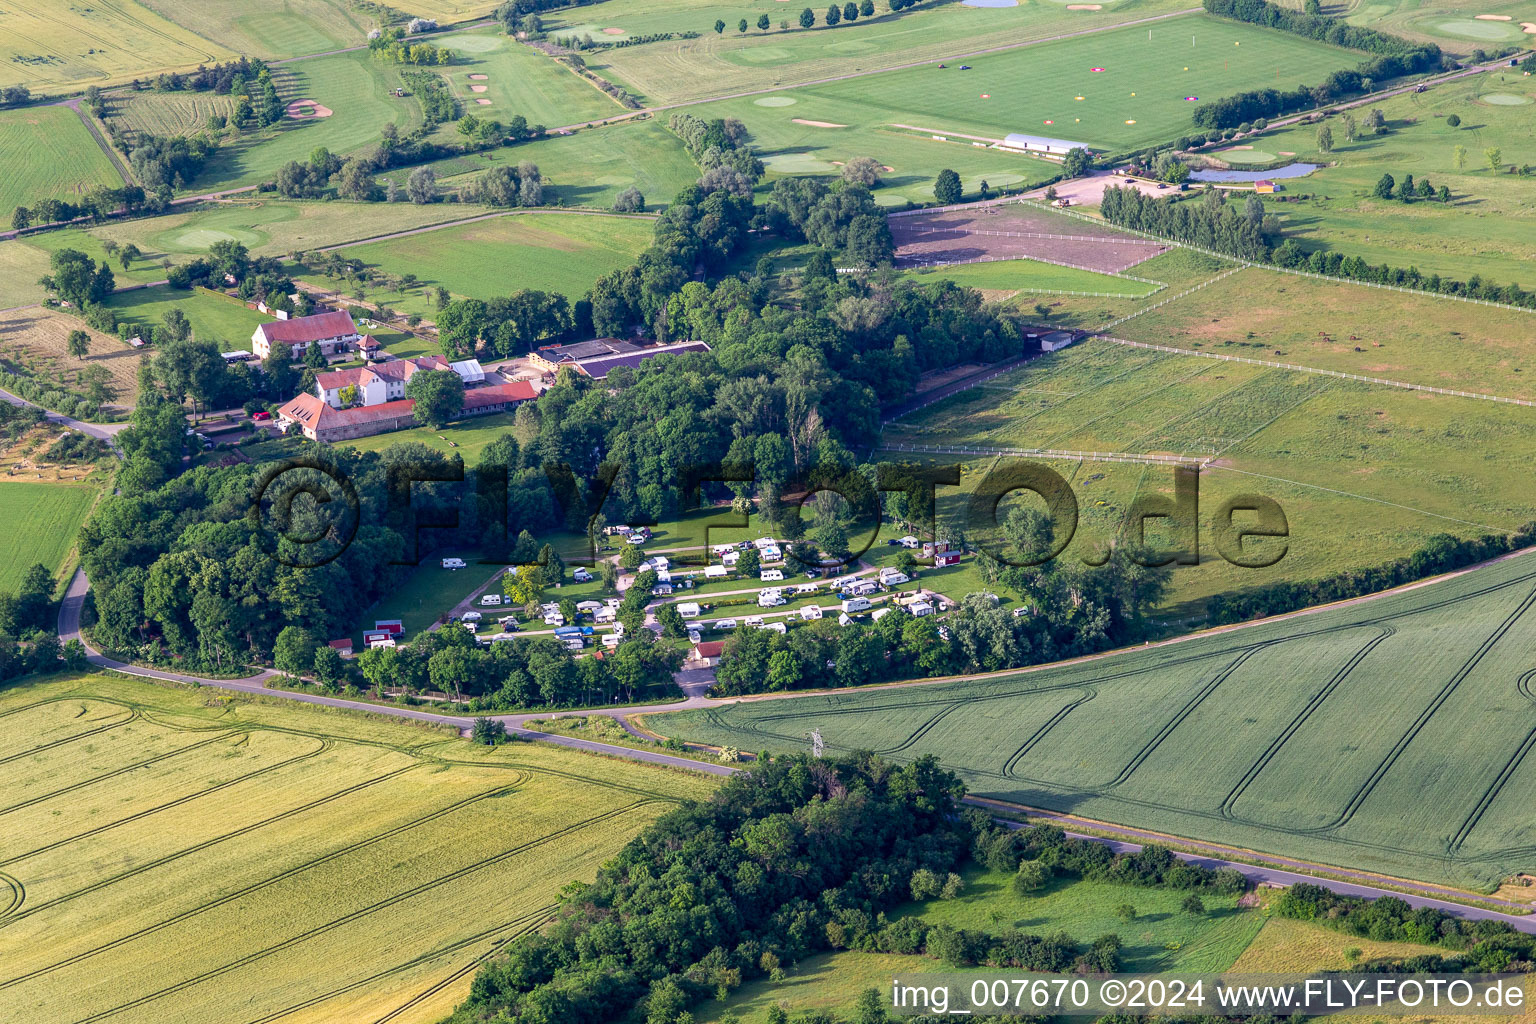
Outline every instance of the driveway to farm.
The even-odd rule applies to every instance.
[[[1140,179],[1125,180],[1122,175],[1106,170],[1097,170],[1084,177],[1065,180],[1054,185],[1057,198],[1069,199],[1072,206],[1101,204],[1105,189],[1112,185],[1123,185],[1135,188],[1144,195],[1157,196],[1170,194],[1175,190],[1171,188],[1159,189],[1156,184]],[[1044,201],[1045,190],[1041,189],[1027,194],[1023,197]]]
[[[1523,904],[1454,890],[1434,884],[1372,875],[1368,873],[1257,853],[1031,808],[967,798],[975,806],[1021,812],[1035,818],[1118,837],[1078,832],[1072,834],[1123,850],[1139,848],[1135,840],[1172,843],[1202,851],[1176,853],[1180,859],[1210,867],[1233,867],[1258,884],[1314,883],[1339,893],[1370,897],[1395,896],[1414,906],[1431,906],[1466,919],[1503,921],[1520,931],[1536,934],[1536,916],[1519,916],[1443,898],[1458,895],[1524,911]],[[60,640],[80,639],[93,666],[128,674],[453,726],[465,735],[473,726],[472,718],[270,688],[265,683],[278,674],[269,669],[241,679],[214,680],[132,665],[107,658],[89,646],[80,630],[81,612],[89,584],[82,569],[75,572],[61,604],[57,623]],[[525,726],[530,719],[597,714],[613,716],[634,734],[629,716],[725,706],[729,704],[825,695],[829,691],[802,691],[720,699],[704,698],[705,679],[694,675],[685,700],[671,703],[552,713],[493,715],[520,739],[537,740],[592,753],[718,775],[730,775],[741,768],[531,730]],[[1530,554],[1535,549],[1527,548],[1451,573],[1387,591],[1273,617],[1182,636],[1150,646],[1176,644],[1205,633],[1235,631],[1277,621],[1311,615],[1328,608],[1354,605],[1457,577],[1489,565]],[[1039,671],[1048,665],[1025,669],[883,684],[880,689],[899,689]],[[1054,665],[1100,660],[1121,652],[1111,651]],[[1341,875],[1353,881],[1338,881],[1326,875]]]

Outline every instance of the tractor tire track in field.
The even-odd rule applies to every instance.
[[[1326,701],[1361,662],[1378,646],[1397,632],[1394,628],[1382,626],[1378,634],[1359,648],[1265,749],[1239,780],[1220,805],[1220,814],[1228,819],[1262,827],[1270,826],[1238,816],[1233,809],[1237,801],[1289,740]]]
[[[655,801],[640,800],[578,822],[465,866],[290,937],[282,941],[148,994],[77,1020],[72,1024],[90,1024],[193,987],[281,952],[317,936],[322,935],[436,888],[517,856],[538,847],[616,818]]]
[[[21,908],[25,900],[25,888],[22,882],[13,876],[0,872],[0,883],[4,883],[12,892],[6,906],[0,909],[0,921],[7,919]]]
[[[1005,762],[1001,772],[1004,778],[1015,778],[1015,771],[1019,762],[1052,730],[1059,724],[1066,719],[1069,714],[1083,704],[1094,699],[1098,693],[1097,688],[1090,686],[1083,686],[1081,696],[1061,708],[1036,730]]]
[[[419,955],[405,962],[380,971],[371,976],[329,991],[247,1022],[245,1024],[269,1024],[284,1017],[382,980],[510,930],[511,934],[496,942],[492,949],[464,965],[380,1018],[378,1022],[386,1022],[394,1019],[476,968],[508,942],[527,933],[559,906],[556,902],[525,913],[516,918]]]
[[[1457,853],[1470,835],[1476,828],[1485,814],[1536,743],[1536,727],[1533,727],[1484,793],[1450,841],[1449,848],[1450,853]],[[1521,675],[1516,682],[1516,690],[1536,705],[1536,695],[1532,691],[1532,681],[1536,676],[1536,670],[1531,670]]]
[[[348,855],[457,811],[475,802],[514,791],[522,783],[516,783],[467,798],[377,834],[336,849],[210,901],[58,962],[0,982],[1,990],[80,962],[249,895],[315,867]],[[304,806],[225,835],[32,908],[20,916],[24,917],[110,886],[141,872],[207,848],[231,838],[243,835],[281,819],[348,795],[393,778],[410,769],[403,769],[355,786]]]
[[[1283,641],[1270,641],[1251,646],[1244,650],[1184,704],[1122,769],[1115,778],[1100,792],[1107,793],[1125,783],[1156,749],[1213,693],[1252,656],[1260,651]]]
[[[136,712],[130,711],[127,717],[111,723],[1,758],[0,765],[27,758],[119,727],[132,721],[137,717]]]
[[[120,768],[75,784],[68,786],[4,807],[0,807],[0,816],[73,792],[81,788],[99,783],[201,748],[238,733],[226,730],[224,733]]]
[[[1536,601],[1536,589],[1533,589],[1483,642],[1440,689],[1354,794],[1334,822],[1318,828],[1293,830],[1299,834],[1315,834],[1334,830],[1348,823],[1381,781],[1431,719],[1448,700],[1461,683]]]
[[[317,749],[262,768],[203,790],[134,814],[12,857],[0,862],[0,867],[5,867],[39,854],[49,852],[79,840],[91,837],[119,826],[149,817],[160,811],[183,804],[229,787],[317,756],[332,748],[330,741],[322,741]]]

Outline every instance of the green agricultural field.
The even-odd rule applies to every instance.
[[[143,0],[145,5],[178,25],[244,54],[269,60],[324,52],[364,44],[367,32],[378,25],[361,4],[355,7],[340,0],[292,0],[254,5],[237,0]]]
[[[365,51],[314,58],[273,68],[274,81],[285,103],[309,98],[333,112],[329,117],[285,118],[275,129],[247,135],[234,142],[224,142],[188,191],[196,193],[215,191],[272,180],[283,163],[306,160],[315,148],[324,147],[342,158],[362,151],[378,141],[383,124],[395,123],[407,131],[421,122],[420,106],[413,97],[395,98],[392,90],[404,84],[400,68],[371,58]],[[180,108],[182,98],[174,94],[145,94],[145,105],[157,102]],[[172,112],[158,114],[147,108],[136,116],[144,118],[180,116]]]
[[[1398,96],[1377,105],[1388,121],[1389,133],[1346,140],[1342,117],[1328,119],[1335,145],[1326,156],[1317,151],[1317,127],[1301,126],[1264,135],[1255,144],[1266,151],[1295,153],[1298,160],[1330,164],[1310,176],[1287,183],[1287,191],[1309,197],[1299,202],[1267,202],[1268,211],[1277,215],[1284,231],[1308,250],[1321,249],[1397,266],[1416,266],[1422,271],[1464,281],[1476,274],[1486,281],[1536,288],[1529,234],[1522,228],[1536,213],[1536,187],[1530,178],[1491,172],[1483,151],[1498,147],[1503,165],[1536,164],[1531,127],[1536,111],[1536,80],[1515,71],[1498,71],[1436,86],[1424,93]],[[1400,179],[1409,174],[1452,191],[1452,203],[1376,200],[1371,192],[1384,172]],[[1466,149],[1463,167],[1455,166],[1456,146]],[[1452,113],[1461,119],[1458,129],[1445,123]],[[1350,113],[1363,124],[1366,111],[1358,108]]]
[[[1536,517],[1536,496],[1526,484],[1520,454],[1532,443],[1536,420],[1522,407],[1359,383],[1310,373],[1147,351],[1096,340],[1056,353],[887,425],[882,441],[885,456],[963,460],[972,465],[959,491],[941,491],[941,514],[971,536],[978,530],[966,521],[965,498],[988,470],[989,451],[1045,449],[1060,453],[1048,463],[1073,484],[1082,518],[1066,557],[1088,558],[1122,532],[1127,511],[1140,492],[1172,493],[1171,466],[1108,461],[1093,454],[1180,455],[1201,464],[1202,562],[1175,569],[1163,614],[1175,622],[1195,616],[1210,595],[1381,564],[1412,552],[1439,532],[1462,536],[1508,531]],[[1290,533],[1283,558],[1270,569],[1248,569],[1229,564],[1211,548],[1216,511],[1226,499],[1255,491],[1275,499],[1287,515]],[[1148,538],[1159,546],[1170,539],[1155,531]]]
[[[271,320],[267,316],[247,308],[242,301],[200,289],[182,291],[162,286],[116,293],[107,304],[117,311],[120,322],[135,326],[147,323],[158,326],[169,309],[179,308],[191,323],[195,338],[214,341],[222,351],[250,350],[252,336],[258,324]]]
[[[0,699],[0,750],[9,755],[0,883],[24,892],[0,918],[9,951],[0,981],[0,1007],[8,1020],[54,1020],[123,1013],[159,1022],[254,1019],[436,1021],[466,994],[474,966],[508,939],[543,925],[570,879],[592,877],[600,864],[673,802],[709,792],[709,780],[537,746],[472,747],[447,731],[354,716],[91,676],[10,687]]]
[[[32,107],[0,112],[0,225],[9,230],[11,212],[18,206],[30,206],[44,198],[75,199],[97,185],[119,187],[124,183],[106,154],[73,110],[62,107]]]
[[[103,86],[162,71],[191,68],[231,57],[236,54],[137,3],[76,4],[58,0],[43,0],[26,4],[7,4],[0,12],[0,86],[25,84],[35,93],[77,92],[89,85]]]
[[[552,137],[439,162],[433,165],[441,184],[450,187],[468,183],[472,176],[499,164],[514,166],[526,159],[537,164],[545,181],[547,201],[571,207],[610,209],[619,193],[633,184],[646,198],[650,210],[665,206],[682,189],[697,180],[699,173],[679,139],[657,120],[645,119],[624,122],[560,137]]]
[[[1536,373],[1526,341],[1536,329],[1536,312],[1497,308],[1429,295],[1407,294],[1338,281],[1312,279],[1250,267],[1114,328],[1116,337],[1200,351],[1262,359],[1410,383],[1528,400],[1536,399]]]
[[[231,96],[199,92],[125,91],[109,100],[108,121],[137,133],[164,136],[190,136],[207,130],[209,117],[215,114],[228,118],[234,109],[235,102]]]
[[[938,268],[927,268],[906,272],[908,276],[920,281],[951,280],[963,286],[978,288],[990,298],[1003,298],[1015,295],[1052,295],[1075,291],[1110,293],[1118,297],[1145,297],[1158,290],[1158,286],[1116,275],[1104,274],[1027,259],[968,264]]]
[[[27,569],[38,562],[57,574],[74,545],[76,534],[99,493],[97,488],[86,484],[30,483],[14,478],[0,479],[0,521],[10,524],[0,545],[0,592],[14,593]]]
[[[392,274],[415,273],[425,286],[442,285],[457,295],[485,299],[529,288],[580,296],[600,275],[629,265],[651,241],[654,223],[648,218],[547,212],[512,215],[431,230],[391,240],[346,247],[346,255]],[[428,314],[431,308],[419,292],[402,296],[398,308]],[[383,296],[385,302],[394,305],[393,297]]]
[[[1359,64],[1361,54],[1270,30],[1195,14],[1149,26],[1127,27],[970,58],[971,71],[961,71],[953,60],[942,70],[934,63],[881,75],[813,86],[798,91],[830,100],[848,110],[940,134],[969,133],[991,138],[1019,132],[1063,138],[1119,152],[1169,140],[1190,130],[1191,96],[1204,100],[1259,87],[1319,81],[1334,70]]]
[[[817,81],[991,48],[1081,33],[1186,9],[1188,5],[1159,0],[1109,0],[1099,11],[1071,10],[1063,2],[1022,3],[1015,7],[987,9],[931,2],[893,16],[879,3],[879,16],[827,29],[822,23],[825,6],[812,5],[818,25],[809,31],[798,28],[799,7],[767,0],[701,4],[687,0],[610,0],[597,8],[579,7],[547,14],[545,28],[552,36],[591,34],[595,41],[660,32],[699,31],[701,38],[654,43],[584,55],[592,69],[658,105]],[[770,16],[770,31],[738,33],[736,25],[744,17],[753,27],[761,14]],[[717,18],[729,26],[720,36],[712,29]]]
[[[1374,600],[998,678],[736,705],[648,718],[657,732],[746,749],[803,750],[814,727],[834,750],[873,749],[897,760],[935,753],[978,795],[1319,861],[1486,888],[1529,864],[1536,828],[1526,809],[1536,764],[1530,757],[1532,698],[1524,676],[1536,630],[1536,564],[1524,556]]]
[[[451,48],[460,54],[460,60],[451,67],[440,69],[468,114],[505,121],[516,115],[523,115],[530,124],[544,124],[550,128],[610,117],[626,110],[593,85],[539,51],[512,38],[499,26],[433,37],[434,44]]]

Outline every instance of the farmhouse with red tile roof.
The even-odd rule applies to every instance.
[[[252,337],[252,351],[263,360],[269,355],[274,344],[283,343],[288,345],[295,360],[301,359],[310,344],[319,344],[323,354],[328,355],[349,351],[360,342],[361,337],[349,313],[345,310],[265,323],[258,326]]]

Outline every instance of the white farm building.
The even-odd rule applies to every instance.
[[[1089,149],[1084,143],[1028,134],[1011,133],[1004,137],[1003,148],[1053,156],[1063,157],[1072,149]]]

